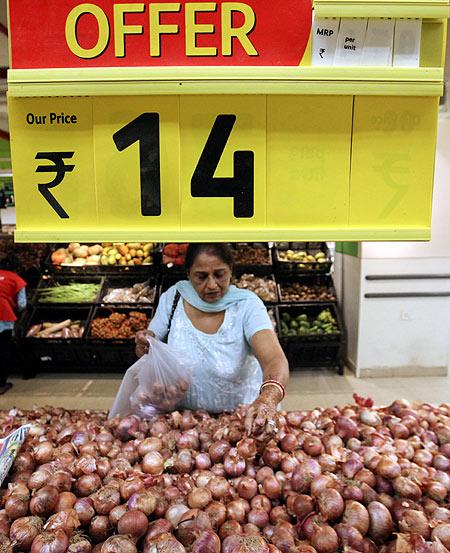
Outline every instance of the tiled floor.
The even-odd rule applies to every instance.
[[[370,395],[379,406],[400,398],[437,403],[450,402],[450,377],[426,377],[356,379],[351,371],[346,371],[344,376],[338,376],[334,370],[324,369],[294,371],[291,375],[287,396],[282,406],[287,410],[342,405],[351,401],[353,392],[366,396]],[[8,409],[13,407],[30,408],[35,405],[49,405],[85,409],[108,409],[111,405],[121,379],[118,374],[91,374],[87,376],[68,374],[39,374],[35,379],[23,380],[19,377],[10,379],[14,387],[0,398],[0,409]]]

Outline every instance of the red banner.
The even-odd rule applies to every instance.
[[[310,0],[285,0],[281,3],[270,0],[246,0],[242,2],[192,2],[185,0],[178,2],[145,2],[98,0],[94,3],[83,3],[79,0],[41,0],[35,3],[28,0],[9,0],[12,68],[60,68],[154,66],[294,66],[300,64],[310,35],[312,10]]]

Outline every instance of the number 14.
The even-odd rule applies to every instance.
[[[215,177],[214,175],[236,120],[236,116],[231,114],[222,114],[217,116],[191,178],[191,196],[196,197],[234,197],[234,218],[248,218],[254,216],[254,151],[235,151],[233,157],[234,175],[230,177]],[[161,182],[159,128],[159,113],[143,113],[122,128],[113,135],[113,140],[118,150],[122,151],[137,141],[139,145],[141,205],[141,212],[143,216],[161,216]]]

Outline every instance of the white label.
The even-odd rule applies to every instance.
[[[369,19],[367,29],[363,50],[362,61],[362,66],[392,66],[392,61],[394,30],[395,23],[393,19]]]
[[[331,66],[333,65],[339,29],[339,18],[318,18],[314,17],[312,31],[312,66]]]
[[[422,23],[421,19],[397,19],[395,25],[394,42],[393,65],[399,67],[420,67],[420,61],[421,27]]]
[[[367,19],[360,18],[356,19],[350,18],[341,18],[337,44],[334,61],[334,66],[360,66],[367,25]]]

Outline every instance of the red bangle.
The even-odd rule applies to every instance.
[[[260,392],[262,391],[265,386],[271,385],[277,387],[277,388],[281,393],[281,397],[280,401],[282,401],[286,395],[286,391],[283,385],[279,382],[275,380],[268,380],[264,381],[260,388]]]

